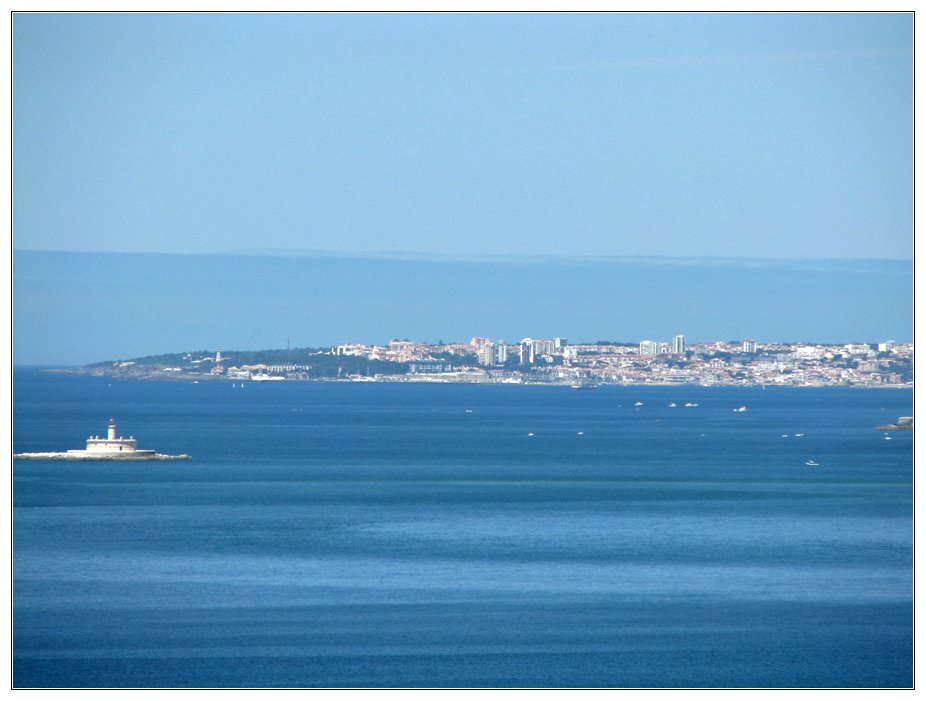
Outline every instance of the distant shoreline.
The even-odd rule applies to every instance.
[[[429,378],[410,376],[387,376],[345,379],[331,378],[282,378],[275,380],[260,380],[233,378],[205,374],[199,375],[186,374],[182,377],[160,374],[153,376],[136,375],[122,376],[108,372],[92,371],[84,367],[58,368],[51,366],[14,366],[14,370],[24,371],[32,369],[33,374],[106,378],[119,382],[130,381],[186,383],[221,383],[247,385],[278,384],[309,384],[313,383],[342,384],[467,385],[504,386],[538,386],[574,388],[575,382],[509,381],[488,379],[476,380],[469,379]],[[877,384],[812,383],[808,384],[766,383],[709,383],[653,382],[627,383],[606,381],[595,381],[595,388],[615,387],[638,388],[646,387],[713,388],[725,387],[754,388],[796,388],[803,389],[826,388],[868,389],[914,389],[914,384]]]

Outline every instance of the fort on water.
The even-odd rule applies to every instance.
[[[14,459],[59,460],[160,460],[189,459],[190,455],[167,455],[158,453],[154,450],[137,448],[137,442],[134,436],[125,437],[117,436],[117,431],[115,419],[110,417],[106,438],[94,435],[87,438],[85,449],[74,449],[63,452],[43,452],[14,454]]]

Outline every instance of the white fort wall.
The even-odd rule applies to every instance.
[[[127,454],[137,458],[145,455],[155,455],[155,450],[137,450],[137,440],[132,436],[125,438],[116,436],[116,425],[114,419],[110,419],[106,439],[98,436],[92,436],[87,439],[85,450],[68,450],[67,454],[76,456],[89,454],[97,455]]]

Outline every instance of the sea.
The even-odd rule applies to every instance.
[[[558,386],[303,382],[163,382],[42,374],[35,368],[14,368],[13,447],[16,453],[82,448],[89,434],[104,434],[110,416],[141,448],[192,456],[191,460],[128,462],[13,461],[13,686],[51,688],[908,688],[913,686],[913,432],[873,429],[913,413],[911,388],[603,386],[589,392]]]

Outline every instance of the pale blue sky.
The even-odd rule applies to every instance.
[[[425,341],[564,336],[575,340],[722,339],[857,341],[912,340],[912,14],[665,14],[14,14],[14,358],[17,363],[72,364],[190,349],[242,349],[332,345],[347,341],[383,343],[396,336]]]
[[[112,251],[191,253],[302,250],[359,254],[407,252],[445,256],[672,256],[772,258],[912,258],[912,14],[438,14],[16,14],[14,18],[14,248],[21,250]]]
[[[565,337],[574,342],[605,340],[635,342],[644,339],[667,340],[682,332],[689,342],[754,338],[761,342],[786,341],[875,343],[889,339],[912,341],[912,269],[904,261],[759,261],[737,262],[654,259],[591,261],[494,262],[407,260],[343,256],[253,256],[20,252],[14,254],[14,357],[18,364],[79,364],[190,350],[240,350],[293,347],[331,346],[346,342],[385,344],[392,338],[468,342],[473,335],[515,342],[528,335],[537,338]]]

